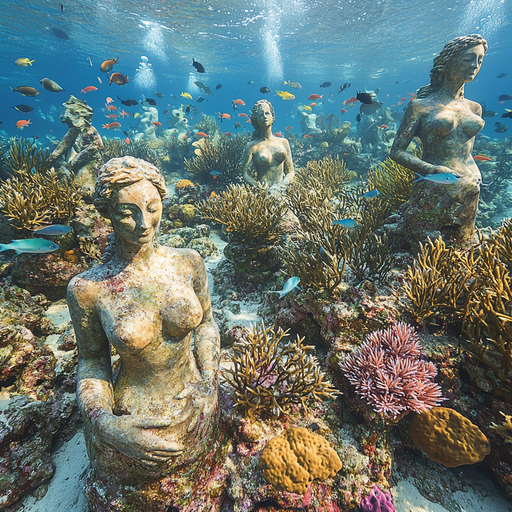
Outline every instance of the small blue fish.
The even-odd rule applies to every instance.
[[[358,222],[352,219],[340,219],[342,220],[337,220],[333,221],[332,225],[340,225],[345,228],[353,228],[359,225]]]
[[[59,246],[53,242],[42,238],[33,238],[31,239],[26,239],[14,240],[9,244],[0,244],[0,252],[8,250],[14,250],[18,253],[45,253],[52,252],[59,249]]]
[[[300,279],[300,278],[296,276],[288,279],[285,283],[282,290],[280,291],[275,291],[271,293],[279,293],[279,299],[283,298],[285,295],[291,291],[296,288],[300,290],[298,286]]]
[[[33,230],[35,234],[50,235],[64,235],[73,230],[70,226],[55,224],[56,225],[51,225],[40,228]]]
[[[222,172],[216,170],[212,170],[211,172],[210,170],[210,174],[213,176],[217,176],[222,175]]]
[[[421,180],[426,180],[438,184],[453,184],[457,182],[459,178],[451,173],[444,173],[432,174],[423,176],[418,173],[414,173],[420,177],[413,182],[417,182]]]
[[[376,189],[372,190],[371,190],[362,195],[362,197],[368,198],[372,198],[376,197],[381,194],[380,193],[379,190]]]

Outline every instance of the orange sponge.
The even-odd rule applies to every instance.
[[[329,477],[335,476],[342,466],[341,461],[326,439],[301,427],[287,429],[280,435],[270,440],[265,447],[260,457],[259,466],[263,471],[264,478],[279,490],[303,494],[307,491],[309,484],[315,479],[322,481]]]
[[[417,448],[425,450],[430,459],[440,463],[447,467],[456,467],[461,465],[472,464],[482,461],[490,452],[490,443],[480,429],[469,420],[452,409],[441,407],[436,407],[415,416],[409,425],[409,432]]]

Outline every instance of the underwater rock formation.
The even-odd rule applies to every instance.
[[[134,138],[136,140],[144,139],[145,140],[152,140],[157,139],[155,132],[157,127],[153,123],[158,121],[158,111],[155,107],[143,105],[142,108],[144,112],[140,119],[140,124],[142,128],[142,132],[137,133]]]
[[[415,100],[410,101],[395,138],[390,154],[392,159],[420,175],[424,175],[425,179],[415,185],[410,201],[402,207],[402,228],[412,244],[426,241],[427,235],[435,239],[439,234],[447,241],[462,243],[470,241],[474,238],[474,229],[480,190],[481,174],[472,156],[472,152],[475,136],[484,126],[481,105],[464,98],[464,84],[473,80],[479,71],[487,48],[487,42],[478,34],[455,38],[447,44],[434,60],[430,84],[419,89]],[[405,151],[415,135],[421,139],[423,146],[423,154],[421,159]],[[453,183],[431,182],[443,174],[457,178]]]

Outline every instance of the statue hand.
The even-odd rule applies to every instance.
[[[109,413],[102,413],[98,419],[97,432],[104,442],[113,446],[123,454],[135,460],[139,460],[150,466],[167,461],[170,457],[179,455],[183,453],[184,447],[181,443],[170,441],[168,437],[172,437],[172,427],[190,418],[191,411],[182,411],[177,418],[169,419],[164,419],[153,417],[144,417],[132,415],[117,416]],[[156,429],[165,429],[165,436],[159,435]]]
[[[448,167],[440,165],[436,166],[433,166],[432,173],[433,174],[445,173],[452,174],[458,177],[459,178],[464,177],[464,175],[460,173],[459,173],[452,169]]]

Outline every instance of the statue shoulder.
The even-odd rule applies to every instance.
[[[96,268],[90,269],[73,277],[69,282],[67,288],[67,297],[68,303],[72,301],[82,306],[89,305],[95,302],[100,287],[102,279],[99,275],[101,270],[97,267]]]

